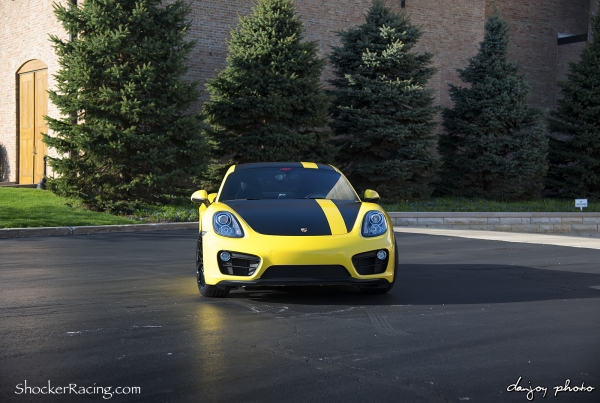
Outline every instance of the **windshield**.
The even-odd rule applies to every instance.
[[[304,168],[286,168],[274,167],[272,168],[258,168],[235,171],[228,176],[219,197],[219,201],[243,199],[324,199],[358,201],[356,194],[346,179],[336,171],[331,170]]]

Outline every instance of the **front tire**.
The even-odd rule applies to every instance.
[[[390,291],[394,286],[398,275],[397,271],[398,263],[398,249],[395,240],[394,236],[394,247],[395,251],[394,256],[394,275],[393,280],[390,284],[385,287],[360,286],[358,287],[362,293],[369,294],[384,294]]]
[[[228,296],[229,290],[223,290],[216,286],[211,285],[207,285],[205,281],[204,276],[203,254],[202,241],[200,236],[197,243],[196,258],[196,266],[197,282],[199,291],[202,296],[207,297],[223,297]]]

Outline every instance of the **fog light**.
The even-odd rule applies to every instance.
[[[219,254],[221,260],[225,262],[229,261],[231,258],[231,254],[228,252],[221,252],[220,255]]]
[[[386,259],[387,255],[387,252],[385,250],[381,250],[377,252],[377,258],[382,261]]]

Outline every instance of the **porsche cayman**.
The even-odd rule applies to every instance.
[[[336,168],[329,165],[303,162],[259,163],[233,165],[229,168],[217,193],[208,194],[205,190],[196,191],[191,198],[193,202],[200,203],[199,237],[197,242],[196,271],[199,292],[206,297],[224,297],[232,290],[240,287],[318,285],[356,285],[364,293],[379,294],[387,292],[393,287],[396,277],[397,254],[391,220],[379,203],[379,195],[374,190],[366,190],[362,201],[344,175]]]

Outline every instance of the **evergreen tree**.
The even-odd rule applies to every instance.
[[[412,50],[422,34],[419,28],[411,24],[409,18],[403,13],[396,13],[389,9],[383,0],[374,0],[367,14],[365,23],[355,28],[339,33],[341,46],[332,48],[331,62],[334,67],[335,79],[331,81],[334,99],[331,109],[332,121],[330,125],[338,137],[335,143],[339,148],[338,164],[360,191],[370,188],[376,189],[386,201],[429,197],[431,190],[429,185],[438,166],[438,157],[434,154],[436,141],[434,116],[438,109],[433,106],[433,91],[425,88],[427,82],[436,71],[431,65],[433,55],[429,53],[417,54]]]
[[[558,102],[558,109],[552,112],[549,121],[549,130],[554,134],[550,139],[550,165],[548,187],[556,193],[565,197],[600,199],[600,11],[590,19],[592,33],[590,39],[583,51],[579,63],[570,63],[568,81],[560,83],[562,98]],[[600,10],[600,0],[596,9]]]
[[[292,0],[258,0],[251,15],[240,18],[238,27],[232,31],[228,46],[227,67],[206,83],[211,96],[210,101],[203,105],[205,120],[211,127],[207,133],[217,145],[216,157],[230,157],[232,163],[264,162],[269,161],[317,161],[324,162],[330,158],[332,150],[327,144],[329,133],[322,129],[326,124],[328,101],[319,82],[325,61],[317,57],[317,42],[302,42],[303,25],[296,15]]]
[[[443,110],[443,126],[445,130],[439,141],[439,151],[444,163],[441,172],[441,182],[438,188],[441,193],[468,197],[477,196],[496,199],[513,199],[537,197],[543,186],[543,179],[547,171],[547,142],[542,121],[543,111],[528,107],[529,88],[517,64],[507,61],[509,38],[509,25],[496,12],[488,20],[485,27],[485,35],[478,54],[470,59],[467,68],[457,70],[463,82],[468,83],[469,87],[457,87],[450,84],[450,95],[455,107]]]
[[[137,202],[159,202],[163,194],[173,192],[182,181],[199,176],[203,165],[205,149],[201,136],[201,120],[188,110],[198,99],[197,83],[186,83],[182,78],[187,71],[186,60],[195,43],[184,40],[190,24],[186,20],[188,6],[181,0],[162,8],[160,0],[86,0],[80,8],[55,5],[55,14],[73,40],[68,42],[55,36],[51,37],[61,68],[56,76],[57,90],[49,92],[50,98],[64,116],[58,119],[47,118],[50,129],[55,132],[55,136],[45,136],[44,142],[57,150],[61,157],[49,159],[49,163],[58,177],[50,181],[50,187],[59,194],[77,198],[97,209],[114,209]]]

